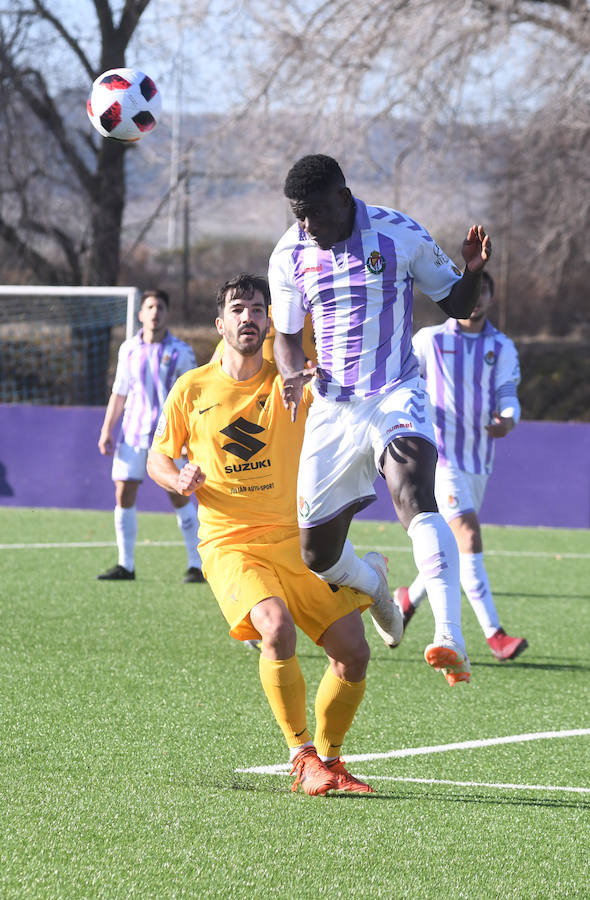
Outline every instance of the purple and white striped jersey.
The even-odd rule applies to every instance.
[[[495,439],[489,437],[485,429],[494,411],[508,412],[518,420],[517,387],[520,381],[520,370],[518,354],[514,343],[488,321],[480,333],[470,334],[461,330],[456,320],[450,318],[445,324],[421,329],[413,338],[414,348],[430,400],[439,456],[438,465],[450,465],[469,473],[492,473]]]
[[[120,439],[131,446],[146,449],[150,444],[165,400],[172,386],[181,375],[198,365],[191,346],[167,332],[161,343],[144,343],[142,328],[134,337],[123,342],[119,350],[117,368],[112,392],[127,397],[125,405]]]
[[[417,363],[412,351],[413,284],[435,301],[445,299],[462,275],[424,228],[406,215],[385,207],[369,206],[355,198],[356,210],[353,232],[349,238],[326,251],[320,249],[295,222],[283,236],[274,249],[268,266],[274,327],[283,333],[297,333],[303,326],[306,311],[311,311],[318,357],[318,368],[314,388],[320,395],[339,401],[367,398],[388,391],[417,374]]]

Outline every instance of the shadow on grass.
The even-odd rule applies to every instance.
[[[524,659],[513,660],[509,660],[505,662],[493,661],[478,661],[470,657],[470,660],[472,669],[477,668],[523,669],[558,671],[590,671],[590,665],[572,662],[570,663],[557,660],[558,658],[546,657],[544,661],[528,661]]]
[[[464,792],[451,794],[449,790],[418,789],[412,792],[405,787],[399,790],[381,790],[373,785],[375,794],[329,793],[322,797],[309,797],[310,801],[324,802],[345,801],[418,802],[423,803],[444,802],[458,804],[479,804],[489,806],[531,807],[563,810],[570,809],[590,811],[590,800],[561,799],[557,797],[505,797],[494,797],[489,794]],[[289,787],[279,784],[257,781],[259,782],[235,782],[225,787],[235,791],[288,796],[291,792]],[[299,796],[306,796],[302,791],[298,791]],[[369,775],[366,780],[371,781]]]

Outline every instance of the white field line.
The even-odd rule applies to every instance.
[[[354,772],[355,776],[362,779],[402,782],[435,785],[449,785],[463,787],[479,787],[496,789],[538,791],[579,793],[590,794],[590,787],[582,787],[547,785],[537,785],[466,781],[455,781],[444,779],[432,779],[395,776],[365,775]]]
[[[88,549],[106,547],[116,547],[115,541],[97,541],[95,542],[63,542],[41,543],[28,543],[0,544],[0,550],[41,549],[77,549],[75,548]],[[154,541],[147,539],[142,541],[137,541],[136,547],[161,547],[184,546],[184,541]]]
[[[502,744],[517,744],[529,741],[552,740],[559,738],[590,736],[590,728],[575,728],[567,731],[538,731],[525,734],[515,734],[494,738],[483,738],[471,741],[462,741],[451,744],[436,744],[430,747],[405,747],[400,750],[389,750],[384,753],[372,753],[346,754],[346,763],[367,762],[378,759],[390,759],[411,756],[424,756],[434,753],[445,753],[450,750],[471,750],[483,747],[490,747]],[[492,787],[510,789],[557,791],[575,791],[581,793],[590,793],[590,788],[560,787],[556,785],[518,785],[463,781],[448,781],[426,778],[411,778],[383,775],[368,775],[363,777],[388,781],[404,781],[428,784],[452,784],[461,787]],[[290,763],[278,763],[271,766],[252,766],[234,771],[256,775],[285,775],[290,773]]]
[[[55,549],[90,549],[104,547],[112,547],[116,546],[114,541],[97,542],[59,542],[37,543],[0,543],[0,550]],[[537,551],[485,550],[486,556],[521,557],[555,559],[590,559],[590,553],[580,553]],[[412,553],[411,545],[401,547],[397,546],[379,546],[360,544],[355,544],[356,550],[376,550],[386,555],[393,553]],[[160,541],[146,539],[137,542],[136,547],[161,547],[184,546],[183,541]]]

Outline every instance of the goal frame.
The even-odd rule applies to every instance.
[[[127,297],[126,328],[126,339],[132,338],[138,327],[137,315],[140,309],[142,292],[139,288],[131,286],[112,287],[108,286],[91,286],[87,287],[71,286],[11,285],[0,285],[0,296],[20,296],[24,297],[31,296],[63,297],[67,296],[84,298],[85,297]]]

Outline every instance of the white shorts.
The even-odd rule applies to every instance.
[[[437,465],[435,476],[435,496],[439,510],[447,522],[459,516],[469,512],[478,513],[482,504],[489,475],[485,473],[478,474],[468,473],[453,467]]]
[[[113,458],[111,477],[113,481],[135,481],[142,482],[146,474],[147,464],[148,449],[136,448],[122,441],[116,446]],[[186,464],[187,458],[174,459],[176,465],[179,470]]]
[[[436,445],[425,394],[421,387],[421,380],[416,377],[393,391],[364,400],[341,402],[315,396],[307,419],[298,475],[298,521],[301,528],[313,527],[331,519],[356,502],[361,510],[376,499],[374,483],[379,471],[379,462],[386,447],[395,439],[402,436],[418,436]]]

